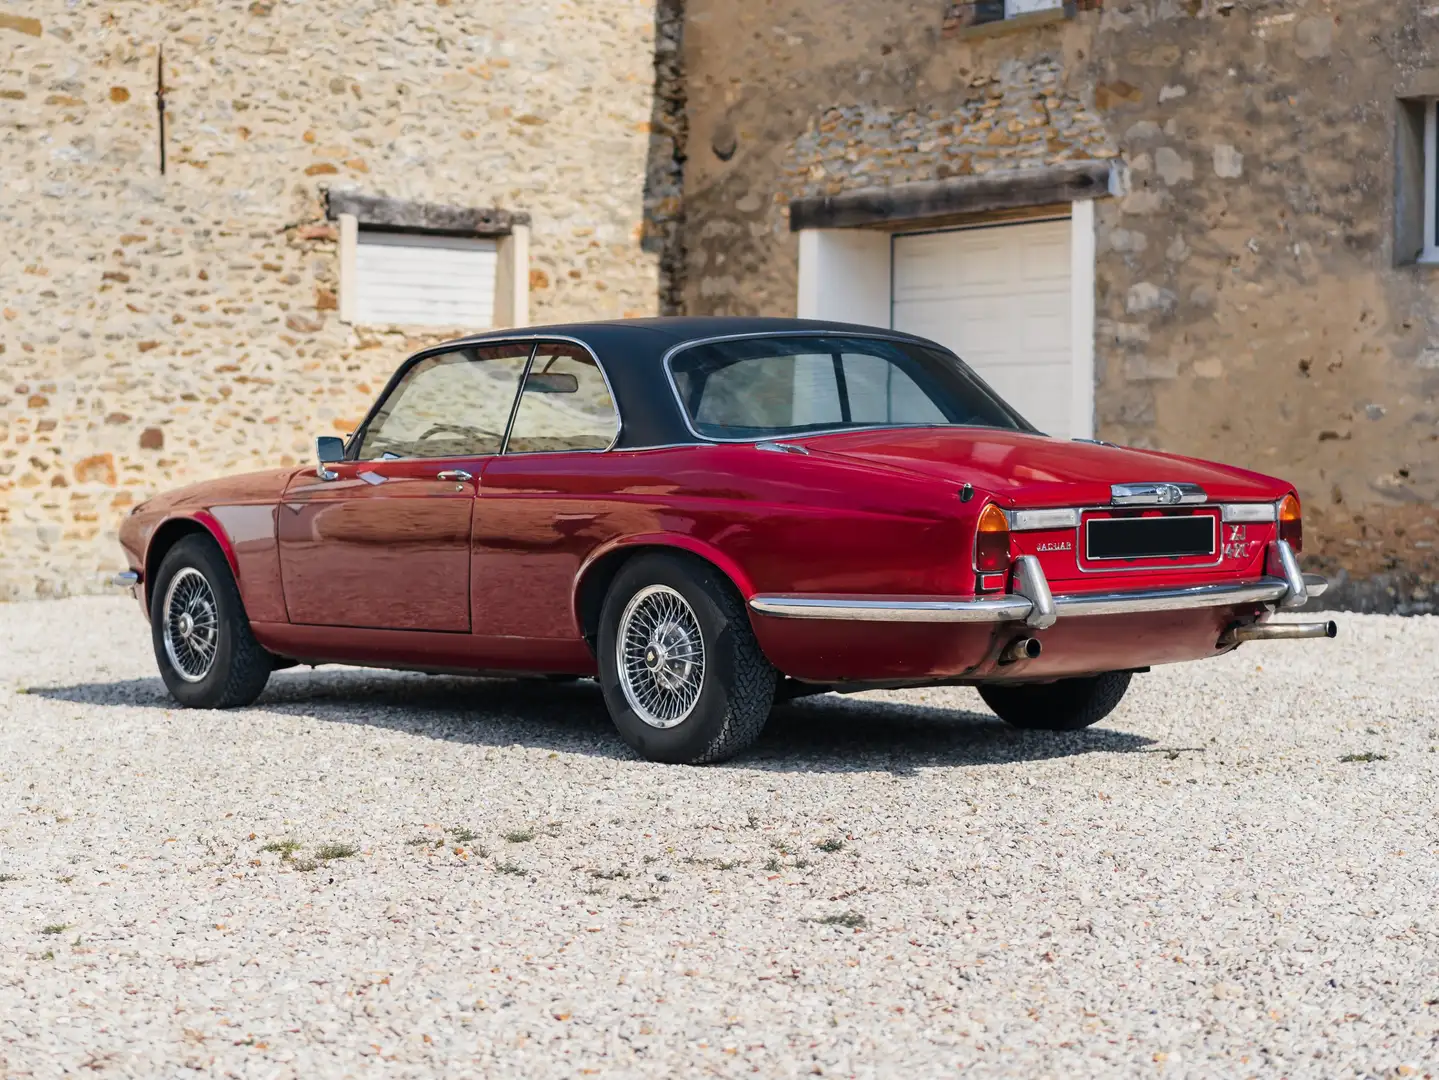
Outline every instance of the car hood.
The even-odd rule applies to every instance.
[[[954,429],[920,428],[875,430],[786,439],[786,443],[803,446],[813,455],[830,455],[931,477],[960,485],[968,482],[1008,506],[1042,507],[1109,504],[1112,483],[1187,482],[1201,485],[1211,500],[1260,501],[1280,498],[1292,488],[1286,482],[1250,471],[1171,454],[1015,432],[970,428]]]

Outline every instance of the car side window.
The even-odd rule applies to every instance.
[[[532,350],[530,344],[514,344],[451,352],[428,357],[411,366],[367,424],[356,457],[366,461],[389,456],[401,458],[455,458],[499,454],[522,373]]]
[[[603,374],[594,360],[584,348],[574,345],[541,343],[538,347],[519,402],[506,450],[509,454],[575,450],[604,450],[612,444],[619,428],[619,419]]]

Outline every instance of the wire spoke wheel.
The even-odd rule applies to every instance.
[[[645,724],[658,729],[674,728],[690,716],[699,700],[705,673],[705,647],[698,620],[691,606],[677,590],[664,585],[652,585],[638,591],[627,604],[620,618],[615,650],[620,683],[628,705]]]
[[[187,682],[198,683],[208,675],[217,655],[219,639],[219,615],[214,591],[205,576],[195,567],[184,567],[172,578],[166,591],[162,608],[163,642],[167,657],[175,672]]]

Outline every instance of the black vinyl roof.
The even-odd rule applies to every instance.
[[[686,344],[738,336],[776,334],[846,334],[930,343],[906,333],[871,326],[789,318],[717,317],[663,317],[574,323],[501,329],[465,337],[425,351],[425,355],[465,346],[510,340],[543,339],[575,339],[587,345],[598,358],[611,385],[623,424],[616,448],[638,448],[702,442],[687,427],[662,362],[667,352]]]

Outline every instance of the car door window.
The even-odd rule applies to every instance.
[[[356,459],[375,460],[388,456],[402,458],[456,458],[499,454],[520,379],[532,349],[528,343],[455,351],[428,357],[411,366],[365,427]]]
[[[538,347],[519,402],[506,450],[510,454],[578,450],[604,450],[613,443],[619,424],[617,413],[603,374],[594,359],[581,346],[541,343]]]

